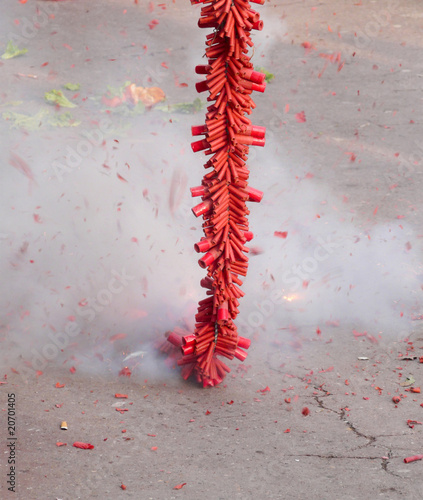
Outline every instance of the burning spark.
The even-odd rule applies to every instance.
[[[284,299],[289,302],[293,302],[292,301],[297,299],[299,298],[297,294],[290,294],[292,295],[287,295],[283,296],[283,300]]]

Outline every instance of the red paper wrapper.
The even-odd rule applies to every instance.
[[[82,449],[94,449],[94,445],[88,443],[80,442],[75,442],[73,443],[73,447],[74,447]]]

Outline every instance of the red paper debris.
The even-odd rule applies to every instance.
[[[267,385],[264,389],[260,389],[260,391],[261,393],[270,392],[270,389]]]
[[[60,442],[56,442],[56,446],[61,447],[61,446],[65,446],[68,444],[66,443]]]
[[[116,393],[115,396],[115,398],[128,398],[128,396],[129,395],[125,394]]]
[[[173,489],[178,490],[183,488],[183,486],[184,486],[188,483],[181,483],[181,484],[174,486]]]
[[[58,382],[55,384],[56,389],[57,388],[61,388],[65,387],[65,384],[62,384]]]
[[[149,23],[148,24],[148,25],[150,29],[151,30],[155,28],[159,23],[160,22],[156,19],[154,19]]]
[[[405,458],[404,459],[404,463],[409,463],[415,461],[422,460],[423,458],[423,454],[419,454],[421,455],[416,455]]]
[[[303,123],[306,122],[305,112],[303,111],[300,112],[295,114],[296,121],[299,123]]]
[[[119,376],[125,376],[130,377],[131,375],[131,371],[128,367],[124,367],[119,373]]]
[[[110,343],[111,342],[116,342],[114,341],[125,339],[127,336],[127,334],[123,333],[118,333],[109,338]]]
[[[275,231],[274,234],[275,237],[283,238],[283,239],[287,238],[288,232],[284,231],[286,232]]]
[[[308,407],[304,407],[302,410],[302,415],[304,416],[308,416],[310,413],[310,411]]]
[[[74,447],[82,449],[94,449],[94,445],[88,443],[80,442],[75,442],[73,443],[73,447]]]

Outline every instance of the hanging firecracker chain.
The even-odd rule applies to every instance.
[[[265,128],[253,125],[245,115],[250,115],[255,104],[251,97],[252,91],[265,91],[264,74],[254,71],[248,52],[249,47],[254,47],[250,34],[251,29],[261,30],[263,26],[258,13],[251,9],[250,2],[243,0],[191,0],[191,4],[203,4],[198,24],[200,28],[214,28],[214,32],[206,36],[206,55],[208,64],[195,67],[196,74],[205,75],[205,80],[196,84],[197,92],[209,92],[205,125],[192,127],[192,135],[205,137],[191,144],[193,152],[203,151],[210,157],[204,166],[209,172],[204,175],[201,186],[191,188],[192,197],[201,197],[202,201],[191,210],[197,218],[202,216],[204,236],[194,247],[198,253],[205,253],[198,262],[201,267],[207,270],[207,277],[201,280],[201,286],[207,290],[207,297],[199,302],[194,333],[185,335],[175,330],[168,335],[168,341],[181,348],[183,356],[177,361],[182,367],[182,375],[186,380],[192,373],[203,386],[218,385],[230,369],[218,356],[244,361],[247,355],[245,351],[250,345],[250,340],[239,336],[234,321],[238,314],[239,300],[244,294],[240,288],[242,284],[240,277],[246,276],[248,265],[246,242],[251,240],[253,235],[249,230],[247,201],[259,202],[264,194],[248,185],[249,172],[246,163],[250,146],[265,146]],[[265,0],[251,0],[255,3],[263,4]]]

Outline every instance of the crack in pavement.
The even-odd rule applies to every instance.
[[[288,457],[312,457],[330,459],[352,459],[373,460],[380,460],[380,456],[367,457],[363,456],[347,456],[328,454],[329,455],[315,454],[296,454],[294,455],[285,455]]]
[[[359,449],[366,447],[375,443],[378,436],[370,436],[360,432],[352,422],[346,418],[346,414],[345,409],[335,410],[324,405],[323,401],[321,400],[322,396],[314,396],[314,398],[320,408],[327,410],[338,415],[341,421],[347,424],[352,431],[359,437],[367,439],[367,443],[356,448]],[[357,459],[381,460],[381,469],[388,474],[398,478],[404,479],[406,477],[388,470],[388,467],[392,453],[389,448],[388,458],[374,457],[362,457],[358,456],[350,457],[346,456],[324,455],[302,455],[305,456],[314,456],[322,458]]]

